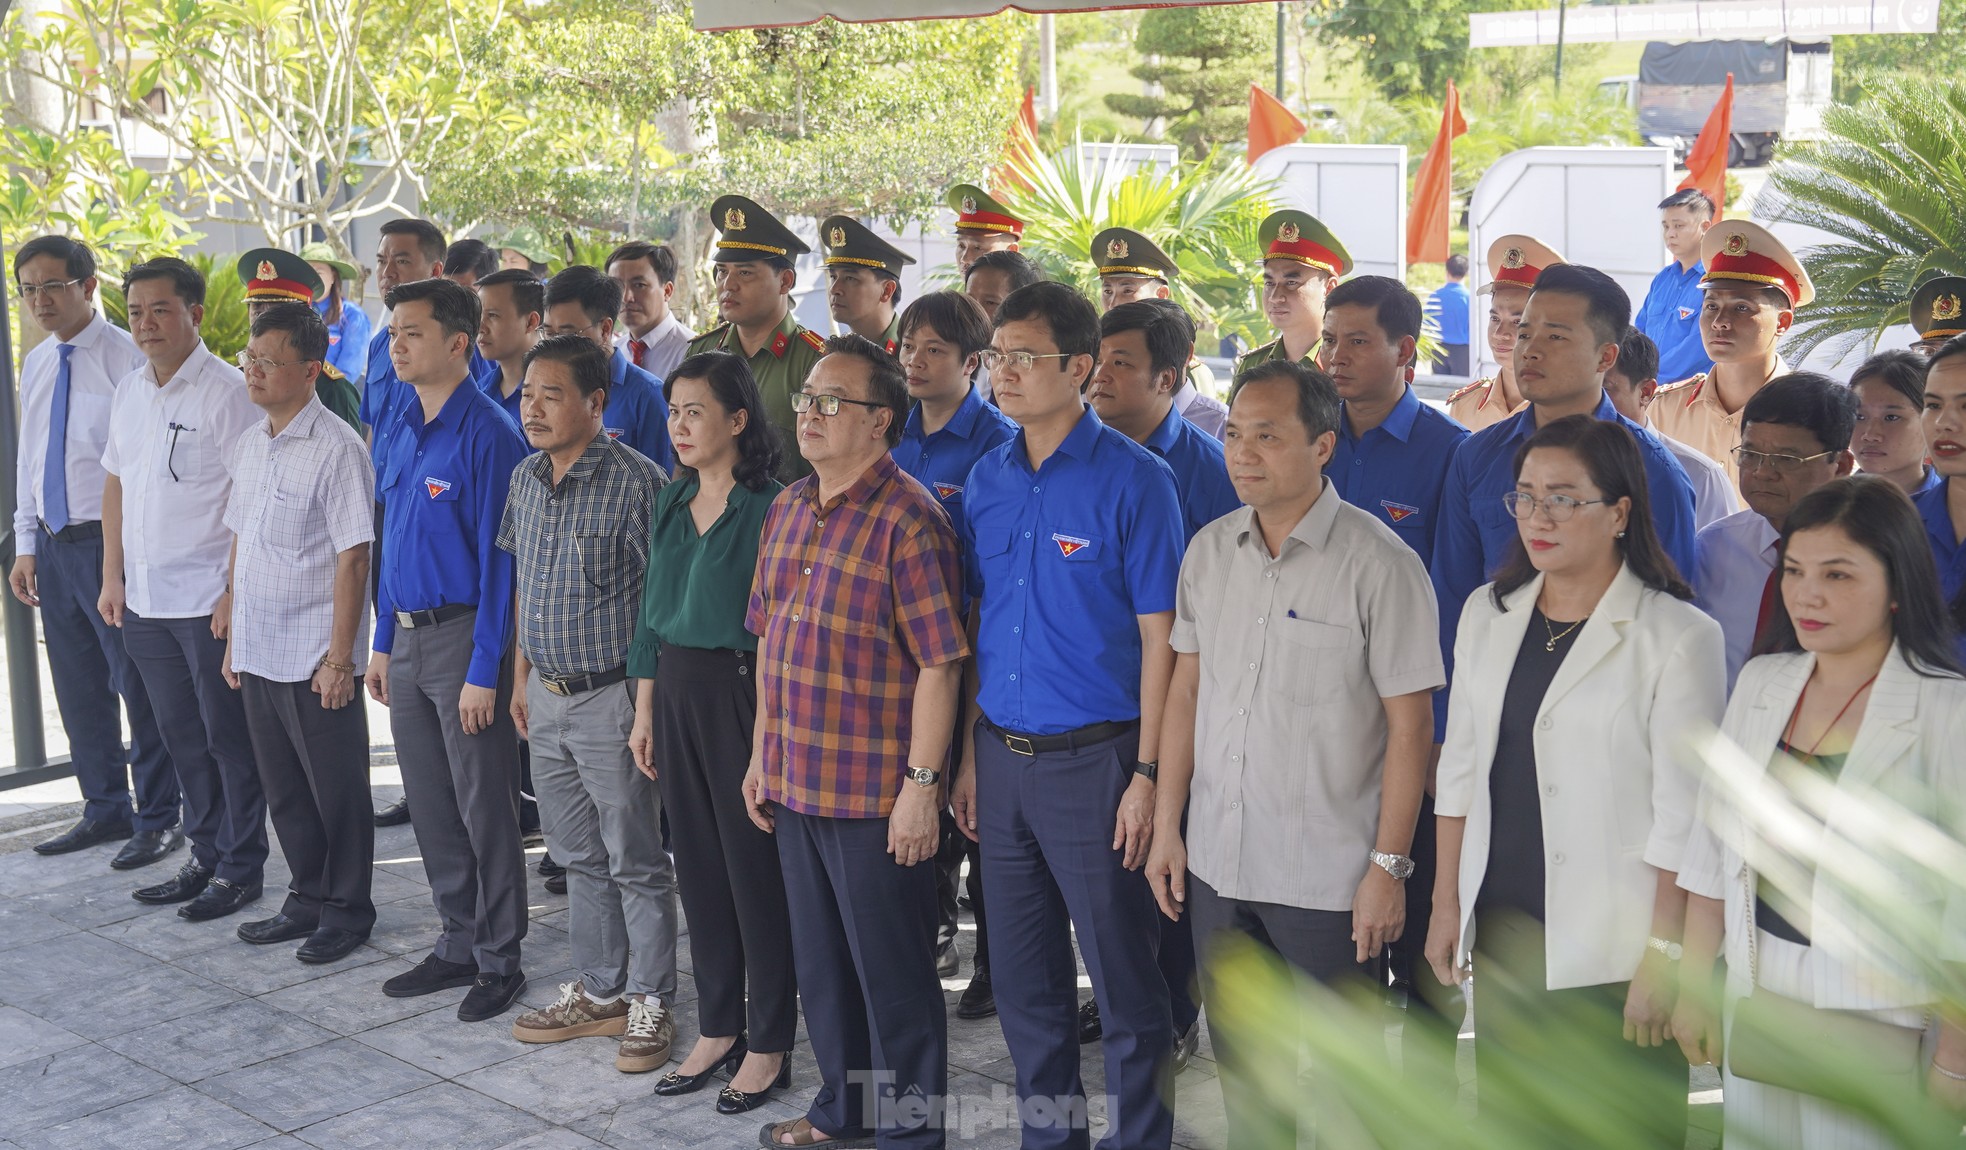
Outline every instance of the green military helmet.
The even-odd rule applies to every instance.
[[[360,281],[361,276],[359,271],[355,266],[336,257],[331,246],[325,242],[315,241],[303,246],[299,253],[299,258],[310,264],[323,264],[332,268],[336,273],[342,283],[350,288]]]
[[[1100,277],[1119,275],[1143,276],[1166,281],[1172,279],[1179,269],[1174,261],[1144,234],[1130,229],[1114,227],[1106,229],[1095,236],[1091,246],[1091,258]]]
[[[1328,227],[1309,213],[1293,209],[1275,211],[1263,220],[1259,229],[1259,244],[1262,259],[1289,259],[1320,269],[1335,277],[1349,274],[1354,264],[1346,249]]]
[[[554,246],[534,226],[522,224],[510,229],[488,244],[496,251],[513,250],[532,263],[544,265],[551,262],[555,254]]]
[[[897,248],[858,221],[846,215],[834,215],[823,220],[820,230],[824,255],[823,264],[827,267],[865,267],[898,278],[904,267],[916,263],[915,258]]]
[[[1919,342],[1947,340],[1966,332],[1966,276],[1941,276],[1926,281],[1915,290],[1910,301],[1910,322],[1918,334]]]
[[[957,213],[956,227],[960,230],[986,231],[1007,234],[1015,238],[1020,237],[1025,228],[1025,222],[1011,213],[1010,209],[979,187],[969,184],[958,184],[950,188],[946,198],[947,206]]]
[[[237,261],[237,274],[245,289],[247,302],[293,301],[311,304],[323,286],[320,276],[303,256],[277,248],[256,248],[243,253]]]
[[[753,200],[737,195],[724,195],[713,202],[710,213],[712,223],[719,233],[713,261],[723,263],[741,263],[774,260],[790,263],[796,256],[808,253],[810,249],[794,232]]]

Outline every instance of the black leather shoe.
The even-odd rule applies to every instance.
[[[568,891],[566,874],[562,873],[543,879],[543,887],[547,892],[558,895],[566,895]]]
[[[729,1085],[720,1091],[715,1106],[716,1112],[727,1115],[741,1114],[755,1109],[767,1102],[775,1092],[789,1088],[791,1083],[791,1067],[789,1052],[783,1056],[780,1070],[774,1080],[766,1089],[756,1092],[745,1092]]]
[[[289,917],[283,912],[271,918],[242,924],[237,929],[237,935],[242,941],[257,945],[273,944],[306,937],[314,932],[316,925]]]
[[[368,934],[331,927],[321,927],[313,932],[295,952],[297,959],[303,963],[322,964],[334,962],[345,957],[367,940]]]
[[[960,954],[953,938],[939,947],[936,954],[936,970],[938,978],[947,979],[955,977],[960,969]]]
[[[536,866],[536,873],[543,877],[552,877],[565,875],[565,867],[554,860],[549,853],[544,853]]]
[[[49,856],[69,853],[104,843],[129,839],[134,832],[130,822],[112,823],[83,818],[68,830],[54,838],[35,845],[32,849],[38,854]]]
[[[661,1096],[678,1096],[698,1092],[716,1073],[734,1074],[742,1062],[748,1051],[746,1037],[740,1034],[725,1056],[703,1073],[685,1075],[679,1072],[666,1073],[655,1085],[654,1094]]]
[[[1198,1019],[1184,1032],[1176,1036],[1173,1051],[1173,1061],[1174,1073],[1178,1075],[1188,1067],[1198,1050],[1200,1032]]]
[[[1086,1045],[1100,1041],[1103,1036],[1103,1026],[1096,1000],[1087,1001],[1080,1006],[1078,1017],[1078,1037],[1081,1045]]]
[[[193,859],[187,861],[171,879],[163,883],[138,889],[132,892],[132,897],[138,901],[154,905],[163,905],[189,901],[201,895],[213,878],[214,873]]]
[[[958,1019],[967,1020],[976,1020],[994,1016],[997,1012],[992,982],[988,968],[979,968],[959,998],[955,1012]]]
[[[527,980],[523,972],[516,972],[506,976],[478,972],[457,1012],[458,1020],[465,1022],[477,1022],[496,1017],[506,1011],[526,988]]]
[[[388,979],[383,985],[385,995],[394,998],[415,997],[447,989],[472,985],[477,975],[477,969],[474,963],[453,963],[439,958],[433,952],[411,970]]]
[[[182,846],[185,840],[181,826],[175,825],[165,829],[135,832],[110,863],[111,868],[121,870],[136,869],[155,863]]]
[[[374,814],[374,826],[379,827],[391,827],[405,824],[411,821],[406,797],[376,810]]]
[[[263,885],[257,881],[247,884],[238,884],[226,880],[214,878],[197,898],[177,911],[179,917],[192,921],[204,921],[227,916],[236,912],[246,905],[259,899],[263,892]]]

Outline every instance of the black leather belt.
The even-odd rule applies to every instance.
[[[54,539],[61,542],[78,542],[99,539],[102,535],[102,527],[99,521],[72,522],[59,531],[53,531],[44,520],[39,525]]]
[[[553,675],[543,672],[537,672],[544,687],[550,692],[560,696],[569,697],[623,682],[628,677],[625,666],[607,671],[584,675],[569,676]]]
[[[1076,750],[1082,747],[1116,738],[1138,727],[1138,720],[1100,722],[1062,733],[1047,735],[1031,735],[1004,729],[984,717],[981,724],[1014,752],[1026,756],[1062,750]]]
[[[398,626],[411,629],[431,626],[459,618],[476,611],[476,606],[468,604],[447,604],[434,609],[419,611],[395,611],[394,616]]]

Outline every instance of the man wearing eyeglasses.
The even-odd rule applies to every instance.
[[[119,634],[99,614],[103,546],[101,461],[115,385],[145,362],[128,335],[95,311],[96,263],[89,248],[63,236],[31,239],[14,256],[16,281],[24,311],[51,336],[26,353],[22,365],[13,594],[29,607],[39,607],[53,686],[85,804],[81,820],[65,832],[34,847],[40,855],[64,854],[106,842],[127,840],[110,865],[127,870],[153,863],[182,844],[178,784],[145,691]],[[127,756],[120,738],[116,696],[122,696],[132,734]]]
[[[609,385],[605,392],[605,433],[657,464],[666,474],[674,465],[674,453],[667,427],[668,409],[661,380],[631,361],[625,350],[615,347],[615,318],[621,308],[622,292],[620,284],[589,265],[572,265],[551,278],[545,286],[542,336],[579,334],[593,341],[609,354]]]
[[[183,793],[184,823],[192,857],[172,880],[132,892],[137,901],[153,904],[186,903],[177,914],[194,921],[227,916],[260,897],[263,864],[267,854],[266,807],[239,695],[225,679],[225,655],[231,617],[229,571],[233,537],[224,520],[242,435],[260,419],[239,369],[214,357],[201,339],[206,284],[200,272],[180,259],[165,257],[138,264],[126,273],[123,285],[132,335],[147,364],[117,385],[105,451],[103,590],[97,604],[104,622],[123,629],[126,649],[142,678]]]
[[[274,248],[257,248],[244,253],[237,259],[236,272],[244,286],[249,325],[271,308],[285,302],[311,303],[324,290],[320,275],[308,261],[293,253]],[[332,362],[324,362],[315,379],[316,393],[330,412],[347,423],[360,435],[363,430],[360,412],[360,392]]]
[[[1698,605],[1721,624],[1725,642],[1729,690],[1775,615],[1781,611],[1778,544],[1787,513],[1807,493],[1852,471],[1855,459],[1847,448],[1855,427],[1858,402],[1850,387],[1811,371],[1780,375],[1754,394],[1741,410],[1741,445],[1732,454],[1747,507],[1712,523],[1698,534],[1698,565],[1691,580]]]

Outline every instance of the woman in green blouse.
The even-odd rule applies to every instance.
[[[631,748],[640,769],[658,782],[667,808],[681,898],[689,925],[699,997],[699,1040],[679,1068],[657,1083],[656,1094],[675,1095],[699,1091],[719,1069],[732,1076],[716,1105],[724,1113],[743,1113],[786,1085],[796,1022],[796,992],[786,901],[776,844],[746,814],[740,785],[749,762],[756,709],[755,638],[743,627],[765,512],[781,485],[772,479],[779,457],[758,386],[743,358],[723,351],[686,357],[668,381],[669,429],[677,456],[677,479],[659,492],[652,511],[651,550],[638,631],[627,661],[638,692]]]

